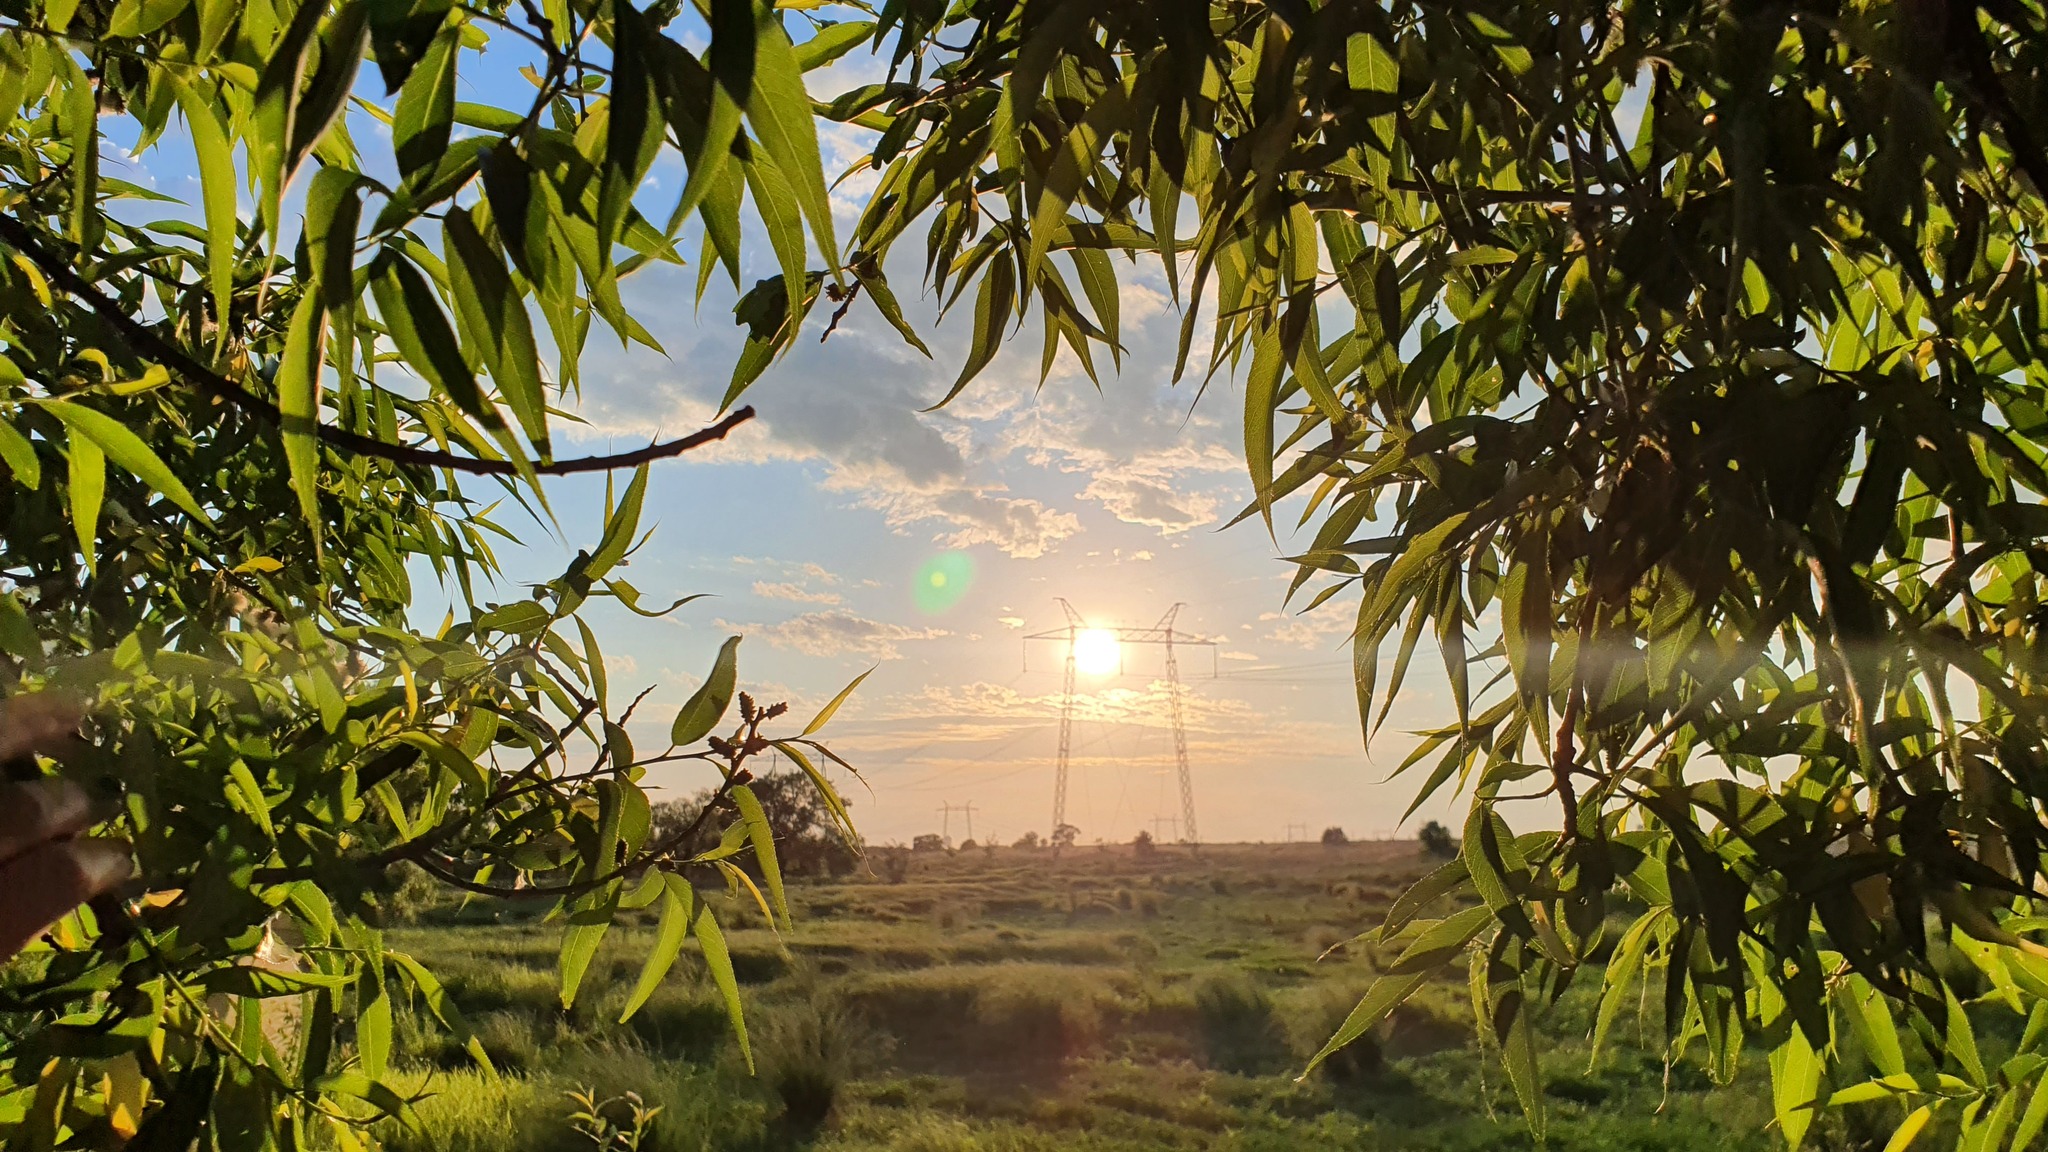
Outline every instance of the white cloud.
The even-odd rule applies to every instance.
[[[835,605],[842,602],[841,595],[831,592],[813,592],[794,582],[779,582],[755,581],[752,586],[754,594],[766,599],[783,600],[804,603]]]
[[[1078,516],[1052,509],[1039,500],[992,495],[979,489],[960,488],[935,491],[903,490],[872,487],[862,490],[860,504],[881,511],[890,526],[899,528],[934,520],[942,527],[933,539],[949,548],[966,548],[985,543],[1019,560],[1041,557],[1061,541],[1081,531]]]
[[[998,623],[1002,624],[1005,628],[1013,630],[1021,629],[1025,624],[1025,619],[1015,616],[1004,616],[998,618]]]
[[[880,661],[901,658],[900,643],[941,638],[951,633],[941,629],[919,629],[866,618],[842,609],[832,609],[802,615],[771,625],[736,625],[720,620],[720,626],[761,637],[774,646],[792,649],[805,655],[822,658],[855,653]]]
[[[1333,648],[1338,638],[1348,635],[1355,627],[1355,619],[1352,614],[1339,610],[1323,609],[1288,618],[1271,632],[1269,638],[1274,643],[1306,649]],[[1268,612],[1261,615],[1260,620],[1280,619],[1280,614]]]
[[[1125,522],[1158,528],[1164,536],[1214,522],[1217,518],[1218,499],[1205,493],[1177,489],[1171,484],[1121,471],[1105,471],[1097,474],[1080,494],[1081,498],[1099,502],[1113,515]]]

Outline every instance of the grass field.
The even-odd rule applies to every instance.
[[[642,1149],[988,1150],[1287,1149],[1454,1150],[1534,1147],[1500,1070],[1476,1049],[1463,986],[1427,987],[1381,1031],[1302,1083],[1295,1075],[1372,979],[1372,956],[1339,944],[1376,924],[1390,900],[1434,863],[1412,843],[1171,847],[1138,856],[1128,847],[916,853],[900,883],[872,876],[792,887],[796,929],[779,938],[745,909],[720,897],[745,993],[758,1076],[747,1074],[715,990],[690,956],[630,1024],[615,1023],[652,931],[646,924],[613,929],[570,1012],[559,1009],[554,966],[560,928],[503,905],[441,909],[390,939],[436,966],[504,1075],[490,1080],[421,1014],[404,1015],[401,1036],[416,1055],[423,1131],[386,1133],[401,1152],[593,1148],[570,1123],[570,1089],[591,1089],[623,1123],[628,1091],[661,1111],[644,1130]],[[1587,1046],[1599,973],[1588,973],[1541,1018],[1549,1111],[1548,1146],[1561,1149],[1775,1149],[1763,1055],[1750,1059],[1734,1087],[1716,1089],[1691,1062],[1665,1069],[1654,994],[1594,1065]]]

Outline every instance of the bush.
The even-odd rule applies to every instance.
[[[1442,858],[1451,858],[1457,855],[1457,844],[1449,829],[1439,822],[1433,820],[1423,825],[1418,834],[1419,841],[1430,854]]]
[[[1041,841],[1038,833],[1034,831],[1027,831],[1012,844],[1014,848],[1029,850],[1035,850],[1041,847]]]
[[[425,871],[409,861],[398,861],[385,872],[384,890],[377,898],[381,921],[388,925],[408,925],[418,923],[440,902],[441,888]]]
[[[944,838],[938,834],[922,834],[915,837],[912,842],[912,851],[922,853],[943,851],[946,847]]]
[[[1349,842],[1346,834],[1340,826],[1330,826],[1325,829],[1321,836],[1321,843],[1326,846],[1342,845]]]
[[[1134,855],[1138,857],[1147,857],[1153,855],[1156,851],[1156,846],[1153,838],[1149,831],[1140,830],[1133,839],[1131,843]]]

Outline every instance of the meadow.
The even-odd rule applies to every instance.
[[[792,885],[795,930],[777,935],[747,906],[718,895],[746,1000],[756,1075],[748,1075],[716,990],[689,956],[629,1024],[615,1022],[653,928],[626,923],[610,932],[573,1010],[560,1009],[554,969],[560,925],[539,922],[533,909],[479,902],[410,909],[415,924],[390,929],[390,941],[435,965],[501,1073],[483,1075],[422,1010],[401,1013],[401,1037],[413,1055],[420,1127],[383,1134],[397,1152],[514,1152],[633,1147],[666,1152],[790,1148],[932,1152],[1189,1148],[1431,1150],[1535,1147],[1509,1087],[1476,1045],[1463,986],[1429,987],[1383,1027],[1304,1081],[1297,1073],[1370,982],[1375,956],[1349,939],[1374,926],[1392,898],[1437,862],[1413,842],[1134,848],[1130,846],[873,853],[855,876]],[[1763,1149],[1777,1147],[1761,1053],[1731,1087],[1714,1087],[1693,1062],[1666,1067],[1654,995],[1623,1021],[1596,1063],[1588,1044],[1598,972],[1587,973],[1541,1016],[1549,1114],[1547,1146],[1560,1149]]]

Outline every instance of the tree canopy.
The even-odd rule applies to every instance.
[[[1661,984],[1667,1042],[1730,1077],[1746,1043],[1768,1048],[1782,1134],[1797,1146],[1819,1106],[1895,1097],[1900,1147],[1940,1112],[1971,1147],[2024,1146],[2048,1122],[2048,949],[2038,939],[2048,713],[2040,692],[2048,402],[2040,231],[2048,222],[2048,20],[2035,2],[1520,3],[987,0],[981,4],[889,3],[876,26],[890,77],[836,98],[824,114],[873,129],[877,185],[850,243],[858,261],[880,262],[916,228],[931,290],[972,306],[972,339],[954,393],[984,369],[1015,322],[1036,316],[1048,366],[1065,353],[1091,373],[1119,356],[1118,286],[1155,261],[1183,310],[1177,379],[1238,375],[1255,521],[1294,511],[1311,536],[1292,588],[1313,609],[1352,603],[1359,714],[1369,739],[1419,651],[1441,651],[1456,712],[1405,757],[1421,800],[1450,788],[1472,796],[1458,857],[1398,903],[1377,939],[1400,947],[1331,1047],[1362,1034],[1447,964],[1466,963],[1479,1020],[1539,1133],[1544,1117],[1529,1017],[1608,951],[1599,1035],[1644,977]],[[1935,961],[1959,953],[2027,1028],[2016,1056],[1987,1068],[1962,1005],[1974,990]]]
[[[105,805],[101,832],[132,841],[142,888],[80,908],[10,966],[0,984],[0,1125],[16,1148],[363,1148],[371,1122],[410,1111],[393,1084],[393,996],[411,996],[461,1036],[459,1012],[424,966],[384,944],[371,905],[386,868],[405,861],[461,891],[551,901],[565,922],[559,993],[566,1008],[616,911],[658,907],[661,925],[626,1014],[647,999],[693,934],[747,1048],[736,983],[716,917],[696,885],[727,885],[788,920],[772,835],[748,766],[774,747],[845,824],[819,735],[845,693],[805,723],[740,691],[734,636],[653,750],[628,735],[638,686],[614,685],[583,607],[601,597],[648,616],[671,610],[620,577],[619,565],[639,545],[649,463],[716,439],[751,415],[741,408],[702,432],[611,457],[565,457],[552,436],[595,319],[624,341],[655,343],[621,300],[620,279],[650,262],[675,261],[680,229],[698,221],[718,261],[737,268],[741,204],[775,219],[777,249],[836,251],[799,52],[770,8],[725,5],[712,52],[692,53],[665,15],[622,5],[51,0],[0,6],[0,692],[65,694],[87,717],[75,746],[6,765],[15,779],[59,772],[92,787]],[[616,471],[601,531],[560,575],[499,600],[500,497],[550,523],[547,476]],[[716,768],[716,799],[684,826],[655,835],[643,774],[674,760]],[[147,163],[175,148],[192,159],[202,196],[185,212],[115,173],[116,147]],[[487,49],[511,43],[536,61],[516,108],[465,101]],[[686,147],[702,162],[667,218],[644,216],[632,196],[662,149]],[[265,1000],[299,999],[298,1028],[266,1028]],[[295,964],[263,946],[280,932],[302,944]]]

